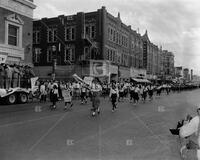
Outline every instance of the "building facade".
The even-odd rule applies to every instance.
[[[56,66],[57,72],[63,72],[64,75],[69,77],[72,73],[76,72],[80,75],[88,75],[88,65],[90,60],[100,60],[107,61],[113,66],[110,74],[124,78],[130,77],[130,67],[143,68],[143,49],[141,36],[121,21],[120,14],[116,17],[107,12],[106,8],[104,7],[94,12],[85,13],[81,12],[74,15],[66,16],[62,15],[54,18],[45,18],[33,21],[33,55],[34,65],[37,66],[35,71],[40,77],[43,69],[45,72],[47,78],[51,73],[52,60],[56,57],[57,64]],[[55,46],[56,50],[54,52],[52,46]],[[59,75],[62,73],[56,73]]]
[[[14,63],[18,64],[21,63],[25,63],[32,64],[32,29],[33,11],[36,7],[33,2],[33,0],[1,0],[0,3],[0,54],[1,58],[3,58],[5,63],[9,63],[13,64]]]
[[[165,78],[166,79],[171,79],[175,77],[174,61],[174,55],[173,53],[166,50],[164,50],[162,51],[163,57],[163,70]]]
[[[155,76],[157,77],[161,76],[161,75],[163,71],[163,57],[162,48],[160,48],[156,45],[151,42],[148,36],[147,30],[143,36],[142,35],[143,49],[143,63],[144,67],[147,71],[147,74],[151,76],[151,77]]]
[[[33,59],[35,67],[35,73],[44,78],[48,78],[56,67],[56,75],[61,78],[70,77],[74,72],[82,76],[90,74],[91,68],[90,62],[105,61],[107,65],[109,75],[124,79],[130,78],[130,68],[143,69],[147,69],[147,74],[156,75],[160,75],[163,70],[163,64],[162,49],[150,42],[147,32],[142,36],[129,26],[123,23],[120,17],[120,12],[116,17],[107,12],[106,8],[102,7],[96,11],[87,13],[79,12],[76,14],[68,16],[61,15],[53,18],[43,18],[40,20],[33,20]]]

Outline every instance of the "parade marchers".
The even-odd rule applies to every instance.
[[[57,101],[64,100],[64,110],[70,109],[73,105],[72,100],[80,100],[82,105],[88,102],[89,97],[92,102],[92,117],[100,113],[100,97],[105,97],[103,98],[109,97],[112,105],[111,111],[114,112],[117,108],[117,102],[123,102],[124,100],[128,100],[135,105],[140,102],[146,103],[147,97],[151,102],[154,98],[154,96],[160,97],[163,93],[167,95],[171,92],[180,92],[183,90],[198,88],[198,86],[192,86],[168,84],[150,84],[152,83],[146,84],[147,83],[142,84],[133,82],[127,82],[119,83],[112,80],[110,84],[106,83],[102,83],[98,78],[94,78],[91,84],[89,85],[80,82],[76,82],[52,81],[43,81],[39,80],[35,82],[38,87],[39,95],[38,97],[41,102],[46,102],[48,98],[52,103],[49,109],[56,109],[56,105]]]

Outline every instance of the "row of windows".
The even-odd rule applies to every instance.
[[[125,47],[128,47],[128,37],[120,33],[113,28],[112,27],[108,27],[108,38],[109,40]]]
[[[65,41],[71,41],[76,39],[76,26],[68,26],[70,27],[65,27],[64,35],[65,39]],[[47,42],[56,42],[57,40],[57,28],[53,27],[51,27],[47,29]],[[86,35],[93,39],[96,38],[96,28],[95,24],[86,24],[85,29],[85,31]],[[33,44],[37,44],[40,43],[40,30],[38,29],[33,31]]]
[[[73,46],[69,46],[71,47],[66,47],[64,53],[64,62],[69,62],[67,61],[73,62],[75,59],[75,47]],[[39,63],[40,61],[41,49],[39,48],[35,48],[34,51],[34,58],[33,58],[35,63]],[[48,47],[47,52],[46,60],[48,63],[52,62],[53,56],[53,54],[52,47]]]
[[[84,47],[84,53],[81,55],[80,60],[86,60],[93,59],[97,59],[98,57],[98,53],[97,49],[93,48],[91,49],[88,47]]]
[[[131,43],[131,48],[132,50],[136,48],[136,47],[142,49],[143,47],[142,42],[136,40],[132,40]]]
[[[107,50],[106,59],[112,62],[114,62],[118,63],[118,57],[117,53],[115,49],[112,49],[108,48]]]
[[[118,55],[116,50],[115,49],[107,48],[106,57],[105,56],[106,60],[112,61],[110,62],[118,63],[123,65],[128,66],[129,57],[128,59],[129,56],[125,53],[125,52],[120,55]]]

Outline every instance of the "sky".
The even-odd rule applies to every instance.
[[[121,21],[127,25],[131,25],[133,30],[139,30],[139,34],[143,35],[147,29],[149,37],[151,42],[165,49],[174,53],[175,57],[175,66],[180,66],[187,67],[194,70],[194,73],[200,75],[200,0],[34,0],[34,3],[38,6],[34,11],[34,18],[53,17],[60,15],[70,15],[75,14],[78,12],[90,12],[95,11],[105,5],[107,11],[114,16],[118,16],[117,15],[120,11]]]

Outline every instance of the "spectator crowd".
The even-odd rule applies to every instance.
[[[30,88],[31,86],[30,78],[35,76],[34,72],[33,71],[31,66],[27,65],[19,65],[15,64],[9,65],[10,64],[1,63],[0,66],[0,88],[6,89],[18,87],[26,88]]]

